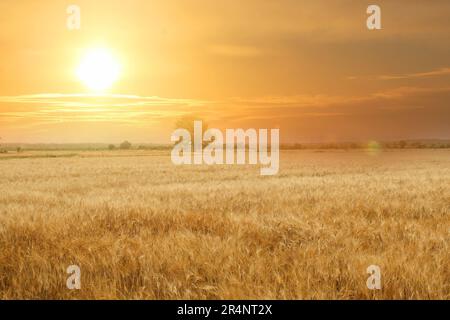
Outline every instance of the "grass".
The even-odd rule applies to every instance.
[[[0,299],[101,299],[350,299],[450,299],[450,190],[450,150],[399,150],[371,153],[360,151],[282,151],[280,174],[263,178],[255,166],[173,166],[167,152],[146,151],[108,152],[81,152],[75,157],[34,157],[0,161]],[[382,274],[382,290],[372,291],[366,288],[366,269],[371,264],[380,265]],[[66,268],[73,264],[81,266],[81,290],[68,290]]]

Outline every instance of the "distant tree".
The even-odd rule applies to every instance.
[[[191,140],[191,145],[194,138],[194,122],[197,121],[202,121],[202,127],[203,133],[202,131],[202,136],[205,131],[208,130],[208,125],[201,117],[193,115],[189,115],[191,116],[184,116],[177,120],[175,124],[175,129],[185,129],[190,132]],[[204,148],[208,143],[204,142],[202,144]],[[174,142],[176,143],[180,142],[178,141],[179,142]]]
[[[114,144],[110,144],[108,147],[109,150],[115,150],[116,148]]]
[[[190,115],[192,116],[184,116],[177,120],[175,125],[176,129],[181,128],[188,130],[190,133],[192,138],[193,138],[194,132],[194,122],[197,121],[202,121],[203,132],[204,130],[205,132],[208,128],[208,124],[200,117],[194,116]]]
[[[405,148],[407,144],[406,141],[403,140],[399,142],[399,147],[403,149],[404,148]]]
[[[411,145],[415,148],[424,148],[425,146],[423,143],[419,142],[415,142]]]
[[[132,145],[129,141],[125,141],[120,144],[120,149],[124,150],[128,150],[131,149]]]
[[[21,153],[22,152],[22,148],[20,147],[21,146],[17,147],[16,151],[18,152],[16,153]]]
[[[1,143],[0,145],[0,153],[7,153],[7,150],[6,149],[2,149],[1,147]],[[2,139],[0,136],[0,141]]]

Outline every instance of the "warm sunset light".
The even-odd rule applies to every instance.
[[[130,307],[149,315],[161,313],[168,319],[270,319],[330,310],[337,300],[395,300],[412,313],[402,300],[450,300],[450,0],[357,1],[329,0],[136,0],[16,1],[0,0],[0,316],[9,299],[15,315],[27,301],[49,300],[55,308],[60,300],[114,300],[103,311],[128,313],[117,300],[145,300]],[[380,311],[380,304],[363,308]]]
[[[103,91],[109,89],[119,77],[120,73],[120,65],[111,52],[105,49],[92,49],[86,53],[76,71],[78,78],[90,89],[94,91]]]

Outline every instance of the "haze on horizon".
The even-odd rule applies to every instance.
[[[253,0],[243,1],[174,0],[160,1],[130,0],[125,3],[119,0],[77,1],[25,0],[2,2],[0,6],[0,134],[3,142],[44,142],[56,143],[83,142],[117,142],[127,139],[134,142],[167,143],[178,119],[195,115],[207,121],[211,128],[280,128],[281,142],[357,141],[407,139],[450,139],[450,2],[445,0],[425,1],[372,1],[326,0],[311,1],[291,0],[271,1]],[[91,90],[76,74],[85,52],[99,47],[106,48],[118,60],[104,68],[120,68],[120,75],[110,87],[100,94]],[[370,31],[366,28],[366,6],[377,3],[382,9],[382,30]],[[66,8],[70,3],[81,7],[81,30],[69,31],[66,27]]]

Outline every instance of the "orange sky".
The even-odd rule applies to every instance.
[[[3,142],[118,142],[127,139],[133,142],[169,142],[176,120],[186,115],[195,114],[208,121],[210,127],[229,128],[281,128],[281,142],[302,142],[356,140],[360,141],[417,138],[450,138],[450,0],[349,1],[343,0],[312,1],[290,0],[269,1],[257,0],[166,0],[162,1],[112,0],[82,1],[22,0],[0,2],[0,134]],[[122,66],[122,73],[118,82],[100,97],[94,96],[74,74],[84,50],[99,46],[107,47],[116,54]],[[366,27],[366,6],[375,3],[382,8],[382,31],[369,31]],[[78,4],[81,9],[81,31],[69,31],[66,26],[68,4]]]

